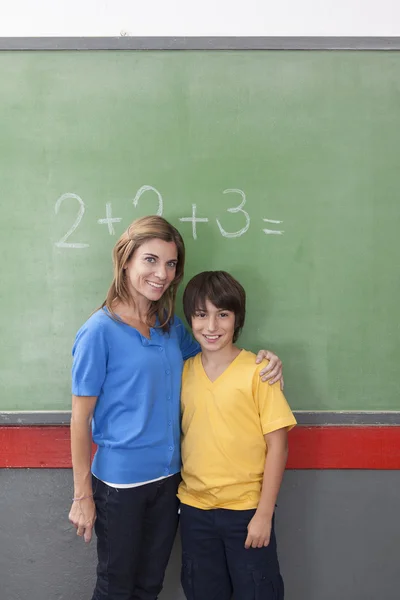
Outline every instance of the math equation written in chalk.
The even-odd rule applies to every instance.
[[[214,219],[221,235],[226,238],[237,238],[243,236],[249,229],[251,221],[249,213],[245,210],[246,200],[246,195],[243,190],[236,188],[227,188],[221,193],[232,195],[233,207],[226,209],[227,212],[237,214],[238,229],[234,231],[229,231],[223,227],[223,216]],[[75,220],[66,232],[54,245],[59,248],[81,249],[90,247],[88,243],[67,241],[79,227],[85,214],[85,204],[80,196],[74,193],[68,192],[60,196],[55,204],[55,212],[58,216],[62,203],[67,202],[74,202],[77,206],[77,214]],[[209,218],[202,216],[198,216],[197,204],[191,204],[191,215],[179,217],[179,221],[191,225],[193,239],[197,240],[199,235],[198,230],[200,225],[211,222]],[[148,185],[143,185],[137,192],[132,201],[133,207],[137,207],[142,196],[147,192],[155,193],[158,203],[158,208],[155,215],[163,216],[164,204],[162,195],[155,187]],[[97,219],[97,224],[107,228],[109,235],[115,235],[114,224],[122,222],[122,218],[113,216],[112,205],[111,202],[105,204],[105,217]],[[263,225],[259,228],[266,235],[283,235],[284,231],[280,227],[283,221],[274,219],[262,218]]]

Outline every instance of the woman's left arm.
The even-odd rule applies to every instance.
[[[267,359],[269,363],[265,368],[260,371],[260,377],[263,382],[268,381],[271,386],[279,380],[281,389],[282,391],[284,387],[284,381],[282,373],[282,362],[277,355],[270,351],[261,349],[258,353],[256,359],[257,364],[261,363],[263,359]]]
[[[175,316],[174,323],[175,324],[183,360],[187,360],[189,358],[194,356],[199,353],[201,349],[199,344],[187,330],[184,325],[181,319]]]

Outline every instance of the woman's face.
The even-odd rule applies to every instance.
[[[141,298],[150,301],[155,301],[159,300],[175,278],[178,255],[177,247],[174,242],[168,242],[155,238],[147,241],[137,248],[125,267],[130,291],[134,299],[137,301]]]

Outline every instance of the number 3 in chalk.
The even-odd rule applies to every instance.
[[[243,208],[246,202],[246,195],[242,190],[238,189],[227,189],[222,193],[226,194],[231,193],[235,193],[239,194],[242,198],[242,202],[236,207],[227,209],[228,212],[233,213],[241,212],[245,216],[246,222],[245,226],[241,229],[235,232],[230,233],[223,229],[218,219],[216,219],[219,229],[222,235],[227,238],[232,238],[239,237],[245,233],[248,229],[250,224],[250,216]]]

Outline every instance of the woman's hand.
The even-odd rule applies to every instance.
[[[245,548],[248,549],[251,547],[254,548],[261,548],[269,545],[271,532],[271,526],[272,524],[271,519],[267,518],[256,511],[247,528],[248,532],[247,537],[245,541]]]
[[[96,518],[96,511],[93,497],[88,497],[81,500],[75,500],[72,504],[69,516],[69,520],[75,527],[77,531],[77,535],[83,537],[85,542],[88,543],[91,541],[94,523]]]
[[[266,350],[260,350],[257,355],[256,360],[257,365],[264,359],[269,360],[269,364],[260,372],[260,376],[263,382],[268,381],[271,385],[280,380],[281,391],[284,387],[284,382],[282,374],[282,362],[279,357],[270,351]]]

